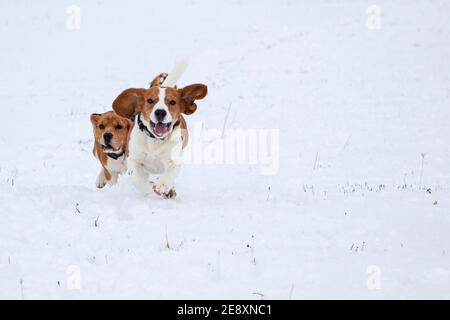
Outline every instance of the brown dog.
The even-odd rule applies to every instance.
[[[133,126],[133,122],[116,114],[112,110],[103,114],[94,113],[90,117],[94,132],[95,138],[93,152],[94,156],[100,161],[102,168],[97,178],[96,185],[98,188],[102,188],[108,183],[111,185],[117,183],[118,175],[126,173],[126,165],[125,158],[128,153],[128,143],[129,135]]]

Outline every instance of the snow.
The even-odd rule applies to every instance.
[[[450,3],[444,0],[426,1],[247,1],[132,1],[94,1],[20,1],[0,3],[1,69],[0,184],[0,298],[14,299],[175,298],[301,299],[306,298],[356,298],[361,299],[450,298],[450,149],[448,145],[450,81]],[[279,133],[279,143],[274,150],[279,169],[265,175],[261,158],[254,164],[207,163],[192,161],[183,166],[176,182],[178,197],[172,200],[141,196],[127,175],[121,178],[118,186],[97,190],[94,183],[100,166],[92,155],[90,113],[108,111],[114,98],[126,87],[145,87],[157,73],[168,71],[181,59],[189,58],[189,66],[179,85],[201,82],[209,85],[209,96],[198,104],[198,111],[187,118],[192,135],[206,146],[235,130]],[[369,5],[376,5],[382,15],[374,17]],[[73,15],[80,8],[80,29]]]

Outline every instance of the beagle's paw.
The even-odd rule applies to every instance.
[[[159,180],[154,183],[153,188],[154,192],[158,195],[162,196],[166,198],[173,198],[176,196],[176,192],[175,189],[172,184],[170,184],[166,182],[163,181],[165,180]]]

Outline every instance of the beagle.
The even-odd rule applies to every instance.
[[[118,179],[118,175],[125,173],[127,169],[125,159],[128,152],[128,140],[133,124],[131,120],[120,116],[112,111],[101,114],[95,113],[90,116],[95,138],[93,152],[94,156],[100,161],[102,168],[96,180],[96,186],[101,189],[108,183],[112,185],[116,184]]]
[[[183,116],[192,114],[197,110],[196,100],[203,99],[207,94],[207,86],[203,84],[193,84],[180,89],[174,85],[182,73],[185,66],[178,66],[169,75],[161,74],[152,81],[149,89],[127,89],[118,96],[113,104],[113,109],[117,114],[134,120],[135,124],[131,131],[128,147],[129,153],[127,159],[127,165],[135,186],[145,194],[155,193],[167,198],[171,198],[176,196],[174,181],[179,171],[183,150],[188,142],[187,124]],[[158,180],[153,183],[148,180],[148,174],[156,174],[160,175]]]

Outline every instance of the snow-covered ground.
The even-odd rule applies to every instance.
[[[307,1],[211,1],[207,0],[159,1],[10,1],[0,1],[0,298],[208,298],[282,299],[323,298],[450,298],[450,110],[450,2],[445,0]],[[274,137],[271,158],[276,170],[263,174],[261,159],[255,164],[209,164],[193,161],[184,165],[177,181],[178,196],[174,201],[140,195],[127,175],[115,187],[97,190],[94,182],[100,166],[92,155],[90,113],[110,110],[112,100],[126,87],[144,87],[159,72],[170,70],[180,58],[189,58],[190,65],[179,86],[201,81],[209,86],[209,95],[187,121],[202,153],[212,142],[220,146],[222,135],[211,138],[210,132],[223,132],[223,139],[236,128],[246,133],[266,133]]]

